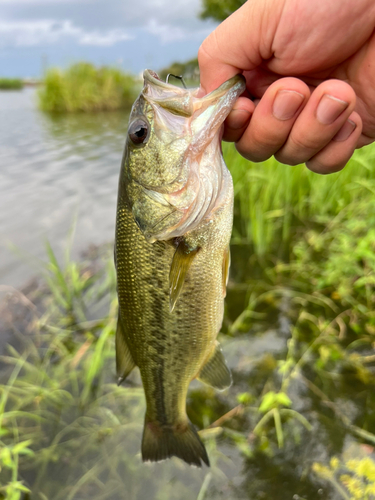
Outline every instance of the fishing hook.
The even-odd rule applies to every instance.
[[[184,88],[187,89],[187,88],[182,75],[179,76],[171,74],[172,73],[169,73],[166,78],[166,83],[169,83],[169,77],[173,77],[177,79],[181,80],[181,82]]]

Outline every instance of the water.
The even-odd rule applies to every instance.
[[[60,256],[67,244],[67,235],[77,219],[73,250],[74,257],[91,244],[99,244],[113,240],[118,177],[128,118],[126,113],[83,114],[52,116],[39,112],[36,106],[36,89],[26,89],[20,92],[0,92],[0,284],[20,286],[37,272],[36,260],[45,258],[45,240],[49,241]]]

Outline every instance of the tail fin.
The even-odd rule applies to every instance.
[[[177,456],[189,464],[195,465],[198,467],[202,467],[202,461],[208,466],[210,465],[207,453],[205,447],[199,437],[197,432],[191,423],[186,420],[186,424],[177,426],[162,426],[158,423],[148,421],[146,415],[142,444],[142,457],[143,461],[160,461],[168,458],[172,456]]]

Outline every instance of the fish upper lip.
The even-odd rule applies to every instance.
[[[159,87],[167,89],[176,88],[180,90],[186,90],[169,83],[167,83],[158,78],[155,77],[156,73],[152,70],[146,69],[143,74],[143,78],[151,84]]]

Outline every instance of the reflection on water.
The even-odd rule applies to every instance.
[[[27,89],[21,92],[0,92],[0,284],[22,285],[27,277],[35,274],[36,270],[25,264],[20,264],[19,257],[9,250],[9,243],[17,246],[24,254],[44,258],[44,239],[48,239],[53,247],[59,252],[65,247],[67,234],[77,216],[78,221],[74,243],[76,253],[89,245],[112,240],[114,236],[115,212],[118,176],[128,118],[126,113],[81,114],[54,116],[43,114],[36,109],[35,89]]]

